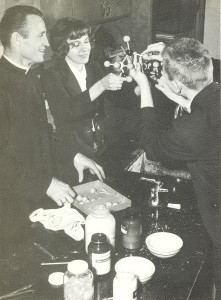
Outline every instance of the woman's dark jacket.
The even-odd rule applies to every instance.
[[[86,80],[87,90],[82,92],[78,82],[75,76],[70,69],[66,61],[61,59],[56,61],[54,65],[44,70],[41,76],[41,81],[44,92],[49,105],[50,111],[54,119],[54,123],[56,128],[54,150],[57,163],[58,176],[60,179],[69,181],[76,172],[74,169],[73,164],[74,153],[80,152],[93,159],[97,151],[97,131],[99,134],[99,128],[96,127],[96,134],[92,130],[92,118],[96,126],[97,124],[96,119],[98,119],[98,106],[97,99],[94,103],[90,100],[89,89],[99,78],[97,69],[87,66],[86,67],[87,76]]]

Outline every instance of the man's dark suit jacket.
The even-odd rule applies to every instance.
[[[216,288],[219,292],[221,297],[221,143],[220,94],[220,88],[219,84],[213,82],[198,93],[194,98],[191,105],[191,112],[175,119],[169,129],[158,132],[156,118],[154,113],[155,109],[151,107],[142,108],[142,125],[141,142],[148,159],[161,161],[168,160],[178,160],[186,162],[191,175],[199,209],[203,223],[208,232],[213,243],[214,253],[214,261],[216,281]]]
[[[142,109],[142,127],[141,142],[148,159],[161,161],[168,160],[180,160],[186,162],[190,172],[203,222],[214,243],[219,241],[221,246],[221,220],[220,216],[221,204],[220,194],[221,186],[221,147],[220,143],[221,133],[220,129],[221,124],[220,113],[220,88],[219,84],[211,83],[197,94],[194,98],[191,105],[191,113],[182,116],[174,120],[170,127],[166,130],[158,132],[154,108],[146,107]]]
[[[29,213],[34,209],[39,207],[39,201],[45,199],[46,192],[52,179],[53,167],[50,150],[49,128],[46,117],[46,112],[39,80],[30,69],[27,73],[24,69],[18,68],[3,57],[0,60],[0,214],[1,222],[0,232],[4,235],[3,239],[19,239],[21,234],[26,232],[23,226],[25,223],[28,229],[31,224],[28,218]]]

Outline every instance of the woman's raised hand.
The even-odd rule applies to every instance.
[[[122,77],[118,75],[111,73],[107,75],[100,80],[102,86],[104,90],[120,90],[122,87],[123,82],[128,80],[124,77]]]

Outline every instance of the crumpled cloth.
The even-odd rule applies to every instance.
[[[62,230],[68,235],[74,239],[78,241],[82,240],[84,237],[84,231],[81,225],[85,223],[85,219],[77,210],[70,207],[70,204],[65,204],[62,208],[54,209],[48,209],[44,210],[43,208],[40,208],[31,213],[29,217],[30,221],[34,222],[38,222],[42,223],[45,228],[48,229],[55,231]]]

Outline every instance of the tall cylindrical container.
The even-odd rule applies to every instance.
[[[107,208],[103,205],[99,205],[94,207],[90,214],[87,216],[85,224],[85,249],[88,254],[88,246],[91,241],[91,238],[94,233],[103,233],[106,235],[108,243],[114,247],[115,247],[115,230],[116,224],[114,216],[110,213],[109,209]]]
[[[122,241],[123,247],[130,250],[135,250],[141,247],[142,243],[142,225],[141,216],[137,213],[132,212],[129,209],[123,218],[121,225],[122,239]]]
[[[117,273],[114,279],[113,284],[113,300],[137,300],[137,279],[134,274],[130,273]]]
[[[64,275],[64,300],[71,300],[75,299],[82,300],[93,300],[94,298],[94,290],[93,277],[93,273],[89,270],[87,261],[82,260],[74,260],[69,263],[67,269],[66,273]]]

